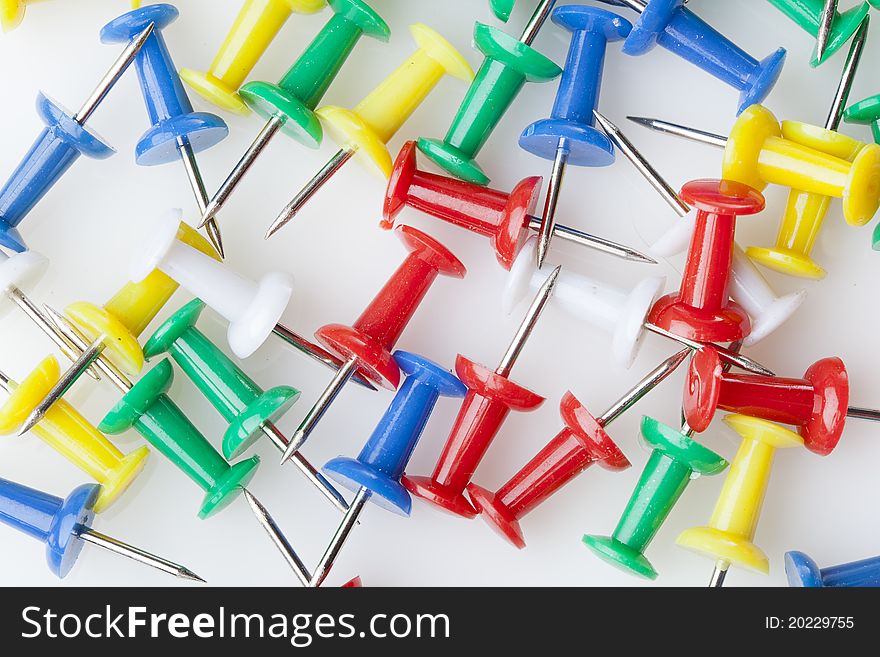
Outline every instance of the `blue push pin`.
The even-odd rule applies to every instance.
[[[602,9],[576,5],[568,5],[555,9],[551,17],[553,22],[570,31],[572,35],[566,63],[550,118],[535,122],[526,128],[519,139],[519,145],[532,154],[554,161],[542,215],[537,251],[537,267],[543,265],[554,231],[556,209],[566,165],[594,167],[608,166],[614,162],[614,147],[604,131],[595,128],[593,110],[597,109],[601,85],[607,43],[624,39],[629,35],[632,28],[631,23],[616,14]]]
[[[437,401],[440,396],[463,397],[468,389],[455,375],[429,360],[415,354],[396,350],[394,357],[397,364],[407,377],[356,459],[341,457],[333,458],[324,467],[324,472],[332,479],[356,493],[347,513],[343,519],[312,577],[309,586],[320,586],[329,573],[337,556],[369,499],[385,509],[404,516],[410,515],[412,501],[409,493],[399,481]]]
[[[194,155],[213,146],[228,136],[228,128],[222,118],[211,113],[194,111],[164,40],[161,30],[178,18],[179,12],[174,6],[167,4],[155,4],[131,11],[113,20],[101,29],[101,40],[105,43],[126,43],[152,23],[155,27],[134,60],[151,125],[138,142],[135,152],[137,165],[148,166],[166,164],[180,158],[183,162],[201,214],[206,210],[209,199]],[[225,255],[216,222],[206,224],[209,237],[220,255]]]
[[[760,62],[737,46],[686,8],[682,7],[683,0],[601,0],[608,4],[627,6],[642,14],[623,46],[623,52],[634,56],[644,54],[658,44],[700,68],[741,92],[737,115],[751,105],[761,103],[772,89],[781,71],[786,55],[785,48],[780,48]]]
[[[0,191],[0,245],[20,253],[28,249],[17,227],[34,207],[81,155],[95,159],[106,159],[116,151],[85,126],[86,122],[131,63],[152,32],[153,26],[147,23],[134,36],[128,46],[113,64],[79,111],[73,114],[41,93],[37,96],[37,112],[46,126]]]
[[[63,578],[70,572],[87,542],[183,579],[205,582],[185,567],[151,554],[93,530],[90,526],[95,517],[94,506],[100,494],[101,486],[94,484],[81,485],[73,490],[65,499],[0,478],[0,521],[46,544],[46,555],[49,568],[58,578]]]
[[[785,570],[790,587],[880,587],[880,556],[821,569],[817,565],[808,555],[799,551],[790,551],[785,553]]]

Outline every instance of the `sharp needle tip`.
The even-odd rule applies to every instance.
[[[203,583],[207,583],[207,581],[187,568],[181,566],[177,573],[177,577],[181,579]]]

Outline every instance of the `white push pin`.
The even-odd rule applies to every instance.
[[[179,209],[171,210],[159,223],[134,264],[132,275],[134,281],[142,280],[154,269],[159,269],[200,299],[229,321],[227,339],[234,354],[240,358],[246,358],[255,352],[274,330],[289,301],[293,287],[293,277],[287,273],[278,271],[268,272],[257,283],[237,273],[228,266],[177,240],[176,236],[182,213]]]

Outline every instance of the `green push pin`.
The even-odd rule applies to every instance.
[[[195,326],[205,305],[201,300],[195,299],[184,306],[163,323],[144,346],[144,354],[148,359],[167,352],[229,424],[222,441],[222,454],[229,460],[237,458],[253,445],[261,435],[266,435],[282,453],[290,442],[275,426],[274,422],[284,415],[299,398],[300,390],[287,386],[278,386],[264,391],[250,378],[222,351]],[[296,453],[293,460],[313,485],[343,513],[349,509],[344,497],[300,454]]]
[[[474,159],[527,81],[528,82],[548,82],[562,73],[561,68],[530,46],[556,0],[543,0],[538,6],[519,41],[497,29],[481,23],[475,24],[474,43],[485,57],[444,139],[440,140],[423,138],[418,141],[418,149],[451,175],[476,184],[487,185],[490,180]]]
[[[844,113],[844,121],[848,123],[863,124],[867,124],[871,126],[872,134],[875,143],[880,144],[880,94],[866,98],[856,103],[846,109]],[[872,245],[874,250],[880,250],[880,224],[875,229],[872,235]]]
[[[727,461],[720,456],[691,439],[688,433],[678,431],[645,415],[641,424],[641,432],[645,443],[653,450],[619,522],[612,536],[584,535],[583,543],[606,562],[632,574],[654,580],[659,575],[643,553],[692,479],[698,475],[712,475],[720,473],[727,467]]]
[[[380,16],[362,0],[329,0],[328,4],[335,13],[277,84],[260,81],[250,82],[241,87],[239,94],[247,106],[267,122],[246,152],[215,194],[203,212],[200,226],[205,225],[217,214],[261,153],[276,134],[281,131],[307,147],[318,148],[323,138],[322,126],[314,111],[361,37],[366,35],[387,43],[392,32]]]
[[[254,475],[259,464],[259,458],[255,456],[230,466],[166,394],[173,380],[173,369],[169,361],[163,360],[138,381],[102,420],[98,429],[109,434],[118,434],[132,427],[207,493],[200,508],[199,517],[204,519],[223,509],[238,497]]]
[[[517,0],[490,0],[490,5],[495,16],[501,21],[506,22],[509,20],[512,10]]]
[[[868,13],[870,6],[867,1],[862,3],[842,13],[834,12],[832,26],[829,31],[824,51],[820,56],[818,49],[814,50],[810,64],[813,68],[824,62],[852,38],[862,21]],[[818,39],[820,30],[824,5],[824,0],[767,0],[774,6],[813,37]],[[880,8],[880,0],[872,0],[871,4]]]

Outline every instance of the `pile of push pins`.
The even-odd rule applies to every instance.
[[[93,29],[107,51],[107,67],[74,113],[40,92],[35,106],[43,128],[0,187],[0,313],[27,319],[51,354],[33,353],[30,369],[0,372],[0,434],[44,442],[39,480],[19,481],[14,458],[0,462],[0,522],[44,543],[50,571],[64,578],[89,543],[183,579],[204,581],[198,562],[181,565],[102,533],[133,493],[150,495],[149,459],[162,459],[199,492],[190,516],[229,524],[227,506],[246,505],[303,586],[361,586],[357,573],[332,569],[370,504],[405,517],[418,505],[443,511],[434,524],[479,517],[509,545],[525,549],[533,510],[559,503],[557,493],[593,465],[631,480],[628,496],[601,494],[578,501],[571,534],[583,557],[652,580],[665,568],[652,557],[652,542],[673,541],[714,563],[710,585],[721,586],[729,570],[784,570],[792,586],[880,586],[880,558],[849,552],[854,537],[839,536],[839,565],[821,566],[794,549],[774,564],[760,545],[762,504],[785,493],[770,484],[775,455],[785,447],[828,458],[846,434],[847,419],[880,421],[880,411],[851,405],[877,396],[875,390],[851,390],[846,366],[838,356],[822,357],[802,372],[782,372],[747,351],[760,340],[791,330],[810,290],[835,263],[813,253],[826,216],[837,205],[849,226],[868,225],[880,206],[880,96],[849,98],[863,54],[877,0],[839,9],[833,0],[767,0],[816,43],[811,61],[789,61],[775,43],[752,55],[703,19],[697,0],[607,0],[579,3],[544,0],[473,0],[482,7],[457,22],[472,32],[474,52],[462,53],[430,21],[404,26],[373,0],[244,0],[227,33],[197,36],[217,48],[199,61],[178,61],[177,7],[134,2],[127,12]],[[41,214],[41,202],[64,176],[85,187],[78,159],[108,160],[116,152],[92,127],[102,103],[123,77],[135,78],[147,115],[131,148],[137,167],[176,166],[195,199],[155,186],[148,194],[198,210],[194,215],[173,209],[151,219],[149,232],[130,244],[130,269],[101,272],[117,290],[106,298],[78,286],[79,298],[51,299],[39,281],[54,267],[28,243],[29,223],[59,221]],[[371,198],[352,221],[377,223],[370,236],[400,246],[386,278],[351,316],[326,312],[315,330],[300,334],[282,317],[300,303],[294,290],[295,257],[272,263],[222,235],[237,220],[268,240],[314,213],[316,195],[349,213],[342,167],[372,178]],[[603,72],[608,51],[621,51],[636,68],[659,48],[729,88],[726,135],[656,117],[629,117],[642,127],[704,143],[720,156],[702,178],[672,184],[640,150],[638,127],[627,133],[601,112]],[[517,319],[507,341],[482,351],[447,344],[425,349],[411,326],[415,316],[438,324],[463,321],[468,309],[440,306],[435,283],[469,286],[464,263],[434,234],[449,225],[479,247],[480,268],[503,273],[504,289],[483,289],[485,304]],[[607,405],[567,391],[550,400],[516,366],[523,359],[552,363],[567,353],[528,344],[550,308],[584,340],[601,344],[607,361],[581,363],[578,376],[600,380],[607,370],[637,370]],[[573,169],[615,165],[636,171],[629,185],[657,191],[657,220],[668,227],[656,242],[636,249],[603,236]],[[823,125],[780,119],[769,109],[782,67],[838,67],[838,89],[826,99],[811,92],[803,102],[829,109]],[[299,476],[319,494],[290,500],[301,518],[323,499],[336,527],[286,528],[255,495],[265,471],[279,465],[287,477]],[[258,161],[269,146],[317,173],[306,181],[287,176],[286,203],[267,216],[229,203],[237,190],[267,185]],[[253,356],[267,344],[300,360],[302,369],[325,365],[326,388],[306,393],[291,385],[267,386]],[[317,463],[309,448],[335,439],[322,425],[349,389],[372,398],[373,416],[342,418],[361,448]],[[511,455],[523,418],[546,402],[559,416],[545,422],[539,449],[524,463]],[[481,152],[490,140],[527,152],[536,175],[503,179]],[[641,416],[639,441],[611,424],[660,387],[669,392],[663,416]],[[378,72],[358,61],[362,41],[386,42],[410,39],[409,54]],[[407,120],[441,94],[457,94],[447,121],[420,135]],[[657,533],[687,495],[707,500],[708,517],[696,517],[678,537]],[[28,29],[29,13],[52,14],[51,3],[29,9],[29,0],[0,0],[2,29]],[[214,148],[230,134],[230,124],[249,132],[250,147],[224,163]],[[672,354],[646,368],[638,356],[649,333]],[[528,96],[535,119],[511,134],[508,110]],[[736,229],[757,217],[777,230],[758,241],[740,239]],[[558,63],[540,51],[538,35],[551,31],[568,46]],[[279,48],[287,53],[286,71],[273,77],[260,67],[265,52]],[[68,492],[53,485],[53,472],[74,466],[85,483]],[[287,21],[314,22],[310,42],[284,42]],[[87,390],[112,399],[100,416],[76,407]],[[352,68],[366,82],[359,100],[337,91]],[[740,445],[732,459],[715,452],[723,424]],[[765,209],[767,187],[781,187],[789,197],[782,211]],[[296,537],[324,531],[320,555],[305,554]],[[365,265],[353,262],[326,282],[319,298]],[[625,261],[635,283],[602,270],[610,257]],[[684,257],[679,277],[658,275],[658,261]],[[562,244],[592,266],[553,262]],[[616,525],[597,522],[590,508],[615,509]],[[206,404],[188,409],[180,386],[199,392]],[[226,175],[208,181],[200,165],[207,158]],[[222,320],[225,334],[215,339],[202,314]],[[257,262],[256,275],[245,275],[232,264],[242,258]],[[506,476],[496,485],[484,474],[489,461]],[[254,451],[271,442],[277,458],[264,462]],[[406,544],[406,522],[383,540]],[[811,533],[789,537],[792,547],[810,548]],[[326,142],[337,150],[322,166],[316,151]],[[580,199],[578,216],[562,211],[564,198]],[[880,251],[880,225],[862,245]],[[456,545],[449,558],[471,559],[467,545]],[[781,274],[794,278],[794,289],[777,290]],[[372,545],[370,560],[383,559],[383,545]],[[308,244],[308,250],[331,252],[333,244]],[[83,216],[90,210],[70,203],[66,211]],[[459,410],[433,414],[438,402]],[[809,357],[834,353],[833,342]],[[19,339],[4,327],[4,343]]]

